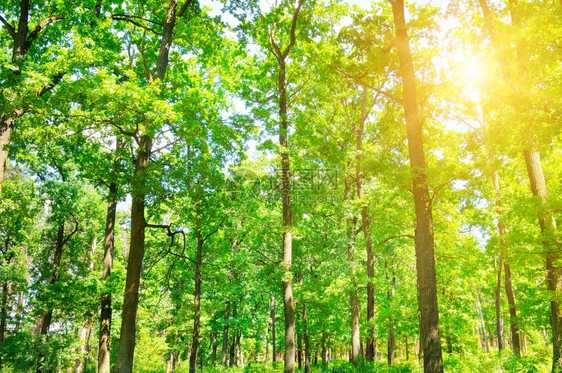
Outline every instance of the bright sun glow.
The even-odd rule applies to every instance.
[[[487,72],[486,68],[480,60],[476,58],[472,57],[462,62],[461,71],[462,77],[466,82],[472,85],[477,86],[481,85],[486,80],[487,76]]]

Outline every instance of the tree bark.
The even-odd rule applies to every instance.
[[[520,357],[520,349],[519,332],[516,307],[515,299],[512,287],[511,271],[510,266],[507,260],[508,255],[505,245],[505,236],[506,230],[502,215],[501,202],[500,175],[498,171],[494,170],[492,174],[492,180],[496,196],[495,201],[496,211],[498,215],[497,227],[499,238],[500,254],[498,268],[496,294],[496,323],[498,339],[498,349],[500,353],[504,345],[502,337],[503,331],[501,316],[501,280],[502,264],[505,270],[505,289],[509,307],[510,317],[510,327],[513,353],[515,357]],[[493,154],[489,151],[489,157],[491,161],[495,160]]]
[[[279,142],[282,149],[281,154],[282,178],[282,198],[283,220],[283,259],[281,265],[285,273],[282,281],[284,310],[285,330],[284,373],[294,373],[295,369],[295,323],[292,284],[292,216],[291,193],[290,166],[288,146],[287,94],[286,89],[285,73],[286,69],[284,60],[279,60],[279,95],[280,99],[279,108],[280,127],[279,134]]]
[[[548,197],[546,182],[542,168],[539,150],[532,148],[524,150],[524,156],[533,195],[538,199],[539,205],[538,219],[543,237],[542,243],[546,259],[546,269],[547,273],[546,277],[548,290],[552,293],[552,298],[550,303],[551,313],[551,324],[553,339],[553,356],[552,371],[556,373],[562,371],[562,311],[560,305],[561,301],[562,281],[562,269],[558,264],[560,257],[560,246],[556,239],[557,228],[553,213],[546,210],[546,204]]]
[[[355,256],[353,252],[354,248],[355,230],[356,218],[354,217],[347,220],[347,248],[346,248],[348,260],[351,267],[351,274],[349,294],[350,298],[350,314],[351,318],[350,322],[351,332],[351,349],[350,360],[352,364],[356,366],[360,351],[360,326],[359,303],[356,277],[355,270]],[[345,179],[344,201],[349,201],[352,182],[347,176]]]
[[[131,227],[131,235],[127,271],[125,291],[123,303],[121,330],[117,358],[114,373],[131,373],[133,368],[136,328],[136,319],[139,297],[139,290],[143,259],[145,251],[145,230],[146,226],[145,215],[145,199],[146,193],[144,182],[146,176],[152,144],[152,139],[147,135],[142,135],[136,160],[132,184]]]
[[[389,334],[387,348],[387,361],[390,366],[394,365],[395,357],[396,338],[395,333],[395,320],[391,317],[390,321],[389,330]],[[391,286],[387,294],[388,299],[390,304],[392,304],[395,293],[396,285],[395,269],[394,256],[394,252],[391,255],[391,261],[390,271],[392,272],[391,277]],[[387,281],[388,279],[388,271],[387,273]]]
[[[190,354],[190,367],[189,369],[190,373],[194,373],[196,369],[197,357],[199,342],[200,313],[201,283],[202,250],[204,242],[201,233],[201,227],[199,226],[200,222],[198,220],[198,226],[196,231],[197,241],[197,247],[194,280],[194,318],[192,342]]]
[[[53,262],[51,266],[52,274],[47,286],[55,284],[59,278],[59,269],[61,262],[64,246],[68,241],[76,232],[78,228],[77,222],[74,229],[66,238],[64,234],[64,222],[60,222],[57,232],[57,236]],[[49,309],[41,318],[40,336],[42,336],[46,340],[52,320],[53,313],[53,309]],[[43,361],[45,356],[40,354],[38,360],[36,373],[40,373],[44,372]]]
[[[481,325],[482,336],[484,345],[487,353],[489,353],[489,346],[485,323],[481,304],[479,292],[477,291],[476,290],[477,310],[478,312]]]
[[[114,373],[132,373],[134,355],[136,323],[139,295],[139,287],[145,248],[145,230],[146,226],[145,215],[145,201],[146,191],[143,184],[145,180],[152,146],[152,138],[145,133],[141,135],[138,144],[138,151],[132,183],[131,232],[130,248],[127,269],[127,276],[122,315],[121,334]],[[164,79],[168,65],[169,53],[172,43],[173,31],[176,25],[176,15],[177,0],[170,0],[163,24],[157,63],[154,75],[148,79],[150,84],[155,81]],[[186,0],[179,13],[183,13],[192,0]]]
[[[14,117],[6,116],[2,115],[0,118],[0,193],[1,190],[7,164],[11,134],[14,128],[16,121]]]
[[[234,336],[233,335],[230,339],[229,361],[229,365],[230,367],[234,367],[236,363],[235,356],[236,341],[236,337]]]
[[[306,307],[305,303],[302,304],[303,321],[303,325],[304,331],[303,333],[305,349],[304,356],[304,369],[305,373],[309,373],[310,371],[310,349],[309,334]]]
[[[368,331],[366,351],[366,361],[373,361],[374,357],[374,325],[372,325],[374,317],[374,303],[375,299],[374,292],[374,259],[372,238],[370,234],[370,218],[368,212],[368,207],[366,203],[361,200],[361,210],[362,230],[365,238],[367,259],[366,264],[368,280],[367,287],[367,317]],[[362,143],[365,125],[367,119],[375,102],[374,100],[370,106],[367,102],[367,92],[365,87],[363,93],[362,100],[361,117],[357,126],[353,121],[353,127],[356,137],[356,165],[355,174],[357,192],[357,196],[360,201],[363,197],[362,148]]]
[[[2,285],[2,301],[0,309],[0,351],[2,351],[3,342],[4,342],[7,325],[8,311],[8,281],[4,281]],[[2,368],[2,354],[0,354],[0,372]]]
[[[396,45],[400,62],[400,73],[403,85],[403,106],[406,119],[410,164],[413,174],[413,190],[416,220],[415,237],[418,304],[420,315],[420,337],[422,345],[425,373],[443,373],[442,353],[439,328],[439,318],[434,250],[434,236],[431,200],[427,183],[425,156],[423,146],[422,123],[420,119],[416,99],[416,85],[415,76],[405,20],[404,0],[390,0],[392,5],[396,35]]]
[[[211,363],[213,367],[216,365],[217,347],[217,337],[215,332],[212,332],[211,335],[211,342],[212,350],[211,359]]]
[[[409,359],[409,347],[408,340],[408,336],[406,333],[405,338],[405,354],[406,360],[408,363]]]
[[[276,306],[276,299],[277,298],[273,297],[271,298],[270,311],[271,322],[272,338],[272,360],[273,366],[275,366],[276,360]]]
[[[110,373],[110,346],[111,340],[110,336],[112,316],[112,299],[111,292],[103,295],[100,309],[100,323],[98,351],[97,369],[98,373]],[[109,188],[109,200],[107,209],[104,238],[103,276],[102,277],[103,281],[107,281],[110,277],[113,265],[115,233],[115,227],[117,204],[117,198],[118,188],[115,182],[111,182]]]
[[[228,345],[229,325],[230,303],[230,301],[227,301],[224,314],[224,322],[222,340],[221,363],[222,367],[226,367],[228,363]]]
[[[303,345],[302,341],[303,337],[302,333],[299,333],[297,336],[298,345],[297,352],[298,369],[300,370],[302,369],[303,355]]]
[[[270,39],[271,45],[278,64],[278,79],[277,84],[279,103],[278,111],[279,119],[279,134],[280,156],[282,172],[282,202],[283,220],[282,224],[283,228],[283,254],[281,266],[285,273],[282,280],[285,329],[284,373],[294,373],[295,369],[295,321],[292,282],[292,216],[291,193],[290,165],[288,139],[288,126],[289,128],[286,72],[286,60],[296,41],[296,28],[301,8],[305,0],[300,0],[293,15],[289,38],[290,42],[282,52],[272,33]]]
[[[329,350],[327,345],[329,341],[329,335],[325,332],[322,333],[321,348],[321,355],[322,365],[323,367],[327,367],[329,363]]]
[[[395,349],[396,345],[395,328],[394,321],[391,321],[391,323],[389,326],[389,334],[387,348],[387,361],[389,366],[390,366],[394,365],[395,359]]]
[[[496,323],[496,331],[498,348],[498,352],[501,354],[503,347],[503,328],[501,314],[501,300],[502,272],[503,260],[501,253],[499,254],[498,261],[497,274],[496,278],[495,301]]]
[[[75,365],[74,372],[77,373],[82,373],[86,364],[87,358],[87,354],[89,350],[89,344],[90,340],[91,332],[96,314],[97,313],[92,309],[90,316],[86,321],[84,325],[80,330],[79,335],[80,346],[78,350],[79,355],[79,359]],[[95,251],[97,247],[97,233],[95,233],[90,250],[89,256],[89,260],[88,273],[92,273],[94,269],[94,259]]]
[[[81,344],[78,351],[79,355],[79,358],[75,366],[74,371],[76,373],[83,373],[85,365],[87,359],[86,355],[89,349],[89,343],[91,332],[93,325],[95,315],[93,314],[91,317],[81,329],[79,335],[79,340]]]
[[[516,306],[514,294],[512,288],[512,279],[510,266],[507,261],[504,261],[505,282],[505,286],[506,294],[508,301],[510,316],[510,327],[512,342],[512,347],[514,356],[519,357],[521,356],[521,349],[520,336],[518,324],[518,320]]]

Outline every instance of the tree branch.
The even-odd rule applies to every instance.
[[[158,34],[158,32],[152,28],[135,21],[126,15],[112,14],[111,17],[113,20],[120,21],[124,21],[128,22],[145,30],[150,31],[155,34]]]
[[[284,60],[288,55],[291,49],[294,45],[296,41],[296,26],[298,19],[300,11],[303,5],[305,0],[299,0],[297,7],[293,16],[291,28],[290,33],[290,42],[288,46],[286,48],[281,57]]]
[[[194,0],[186,0],[182,7],[181,8],[177,15],[178,18],[181,18],[184,14],[188,8],[189,7],[194,3]]]
[[[383,243],[387,243],[389,241],[393,239],[402,238],[407,238],[414,239],[416,238],[412,235],[406,234],[402,235],[398,235],[387,237],[384,241],[383,239]]]
[[[26,40],[26,49],[29,49],[32,44],[39,34],[44,28],[50,24],[63,19],[65,17],[59,16],[51,16],[42,20],[34,29],[29,35]]]
[[[76,216],[72,215],[75,225],[73,231],[62,241],[61,245],[63,248],[66,244],[74,234],[78,231],[78,227],[79,225]]]
[[[0,20],[5,26],[9,34],[12,38],[13,39],[15,39],[16,35],[14,27],[2,16],[0,14]]]

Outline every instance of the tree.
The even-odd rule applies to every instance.
[[[423,147],[422,124],[419,116],[416,98],[416,86],[415,75],[409,43],[405,19],[404,4],[403,0],[392,0],[391,3],[393,11],[396,34],[396,45],[400,62],[400,70],[403,86],[403,104],[407,128],[410,163],[412,170],[412,187],[414,199],[416,218],[415,238],[416,248],[416,267],[418,279],[418,305],[420,313],[420,338],[423,351],[424,369],[426,373],[443,371],[443,366],[439,326],[439,314],[437,300],[437,295],[432,208],[427,182],[425,155]]]

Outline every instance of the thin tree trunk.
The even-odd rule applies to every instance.
[[[359,305],[357,283],[355,272],[355,256],[353,252],[354,248],[355,230],[356,218],[354,217],[347,220],[347,237],[348,241],[346,250],[349,263],[351,266],[351,283],[349,291],[350,301],[351,325],[351,349],[350,360],[353,365],[357,365],[357,361],[360,351],[360,324]],[[345,182],[344,197],[344,201],[348,201],[350,199],[351,181],[346,177]]]
[[[64,247],[68,240],[78,231],[78,223],[76,222],[74,230],[66,237],[64,235],[64,222],[60,222],[58,226],[56,243],[54,256],[52,266],[51,264],[52,276],[47,286],[55,284],[59,278],[59,269],[61,262]],[[53,309],[49,309],[41,318],[41,326],[39,334],[45,340],[46,340],[52,320],[53,313]],[[44,372],[43,361],[45,356],[41,353],[38,358],[37,371],[35,372],[40,373]]]
[[[394,364],[395,356],[396,338],[395,333],[395,320],[391,317],[390,321],[389,330],[389,334],[387,346],[387,360],[389,365],[391,366]],[[396,280],[394,268],[395,268],[394,258],[394,254],[392,251],[391,256],[391,262],[390,269],[384,268],[387,269],[386,274],[387,282],[389,278],[388,272],[391,271],[391,284],[390,288],[387,293],[387,296],[389,304],[392,304],[395,293],[396,285]]]
[[[500,254],[498,258],[498,263],[496,280],[495,299],[496,324],[496,333],[498,342],[498,350],[500,354],[503,349],[503,338],[502,340],[503,332],[503,328],[501,316],[501,292],[502,280],[501,282],[502,274],[502,268],[503,264],[502,255]]]
[[[501,320],[501,278],[502,264],[505,270],[505,289],[509,307],[510,317],[510,327],[512,342],[513,355],[520,358],[520,351],[519,332],[516,307],[515,299],[512,287],[511,270],[507,259],[507,253],[505,245],[505,236],[506,230],[502,215],[501,202],[500,175],[498,171],[494,170],[492,174],[492,179],[496,197],[495,201],[496,211],[498,215],[497,227],[500,240],[500,254],[498,268],[496,294],[496,322],[498,338],[498,349],[500,353],[504,345],[502,337],[503,331]],[[495,160],[493,155],[489,150],[489,157],[491,161]]]
[[[394,321],[391,321],[391,323],[389,327],[389,332],[387,354],[387,361],[389,366],[390,366],[394,365],[395,359],[395,349],[396,345],[395,328]]]
[[[363,201],[361,201],[361,211],[362,229],[366,244],[366,251],[367,257],[366,264],[368,280],[367,285],[367,318],[368,330],[366,356],[366,361],[373,361],[374,357],[374,327],[373,323],[374,315],[374,259],[372,238],[370,234],[370,218],[368,212],[368,205]],[[357,196],[360,201],[363,197],[363,180],[362,165],[363,155],[362,145],[365,123],[375,103],[376,98],[369,104],[367,101],[367,91],[364,87],[362,98],[361,117],[357,126],[353,121],[353,127],[356,137],[356,161],[355,176],[357,192]]]
[[[211,342],[212,350],[211,359],[211,363],[213,367],[216,365],[217,347],[217,343],[216,338],[217,340],[216,333],[214,332],[212,333],[211,334]]]
[[[304,302],[302,305],[304,336],[305,353],[304,354],[304,369],[305,373],[309,373],[310,371],[310,349],[309,334],[307,316],[306,306]]]
[[[89,345],[91,333],[96,313],[93,309],[90,316],[83,327],[80,329],[79,336],[80,346],[78,350],[79,355],[79,359],[76,364],[74,370],[75,373],[82,373],[84,369],[87,359],[87,354],[89,350]],[[94,269],[94,259],[95,251],[98,245],[97,238],[97,233],[95,233],[90,250],[89,256],[89,260],[88,273],[92,273]]]
[[[410,165],[414,175],[412,180],[416,219],[415,238],[418,303],[420,313],[420,334],[422,345],[425,373],[443,373],[442,353],[439,328],[439,320],[434,249],[434,236],[431,200],[427,183],[425,155],[423,145],[422,123],[419,115],[416,97],[416,86],[415,75],[405,21],[404,0],[390,0],[392,5],[396,35],[396,42],[400,63],[400,73],[403,85],[403,106],[406,119]]]
[[[292,215],[291,192],[290,162],[289,157],[288,130],[289,124],[287,94],[286,67],[286,60],[296,41],[296,27],[300,11],[305,0],[300,0],[293,15],[289,37],[290,41],[286,48],[282,51],[272,35],[270,39],[273,53],[278,63],[278,77],[277,84],[279,103],[278,109],[279,121],[279,134],[280,156],[282,172],[282,207],[283,219],[282,223],[283,229],[283,254],[281,266],[285,274],[282,281],[285,329],[284,373],[294,373],[295,369],[295,322],[292,283],[292,226],[293,222]]]
[[[519,357],[521,356],[521,347],[519,330],[516,306],[514,294],[512,288],[511,270],[509,265],[507,261],[504,261],[505,282],[505,286],[506,294],[508,301],[510,316],[510,326],[512,342],[512,347],[514,356]]]
[[[299,333],[297,336],[298,345],[297,352],[298,369],[300,370],[302,369],[303,355],[303,340],[302,342],[303,337],[302,333]]]
[[[545,208],[548,197],[546,182],[542,168],[540,154],[537,150],[531,148],[524,150],[524,156],[533,195],[538,198],[540,205],[538,216],[539,223],[543,237],[542,241],[546,259],[547,283],[548,290],[552,292],[553,296],[550,306],[551,310],[551,324],[553,339],[553,356],[552,371],[557,372],[562,371],[562,311],[560,305],[561,301],[562,281],[562,269],[558,263],[560,256],[560,251],[559,244],[556,240],[557,228],[553,214]]]
[[[235,365],[235,353],[236,341],[236,337],[232,336],[230,340],[229,360],[229,365],[230,367],[234,367]]]
[[[478,312],[481,325],[481,328],[484,345],[487,353],[489,353],[489,347],[488,340],[485,323],[481,304],[479,292],[477,291],[476,290],[477,310]]]
[[[97,373],[110,373],[110,356],[112,309],[112,298],[111,291],[103,295],[100,308],[100,324],[98,348]],[[103,273],[102,277],[103,281],[108,281],[112,270],[114,254],[115,227],[117,204],[117,198],[118,188],[115,182],[111,182],[109,188],[109,200],[107,210],[104,237],[104,242]]]
[[[408,337],[406,333],[405,338],[405,353],[406,361],[408,362],[410,358],[409,355],[409,350]]]
[[[0,310],[0,351],[2,351],[3,341],[4,343],[6,329],[7,325],[8,309],[8,282],[4,281],[2,285],[2,302]],[[0,372],[2,369],[2,354],[0,354]]]
[[[16,120],[14,117],[10,116],[2,115],[0,118],[0,191],[1,193],[7,163],[11,134],[14,128]]]
[[[79,336],[79,340],[81,344],[78,350],[79,355],[79,359],[76,364],[74,370],[75,373],[83,373],[84,369],[87,358],[87,353],[89,349],[89,343],[91,332],[93,325],[95,315],[93,314],[89,320],[88,320],[83,328],[81,328]]]
[[[272,360],[273,366],[275,366],[276,358],[276,298],[272,297],[270,302],[270,315],[271,319],[272,339]]]
[[[194,290],[194,318],[192,342],[190,354],[190,367],[189,369],[190,373],[194,373],[196,369],[197,357],[199,344],[200,310],[201,286],[202,279],[201,278],[202,252],[204,241],[201,235],[201,227],[198,219],[198,226],[196,231],[197,241],[197,247],[194,280],[195,285]]]
[[[226,367],[228,363],[228,345],[229,325],[230,303],[230,301],[227,301],[224,314],[224,321],[222,341],[221,362],[222,367]]]
[[[284,373],[294,373],[295,367],[294,368],[295,336],[295,324],[291,269],[292,265],[292,215],[291,194],[290,165],[288,149],[288,130],[287,107],[287,98],[285,76],[285,60],[279,60],[279,95],[280,99],[279,110],[280,123],[279,142],[282,149],[281,155],[282,177],[282,198],[283,220],[283,253],[282,268],[286,273],[283,277],[282,283],[285,327]]]
[[[322,335],[322,341],[321,339],[322,347],[321,345],[322,350],[321,352],[322,366],[327,367],[329,362],[329,351],[327,345],[327,344],[329,340],[329,335],[325,332],[323,332]]]

